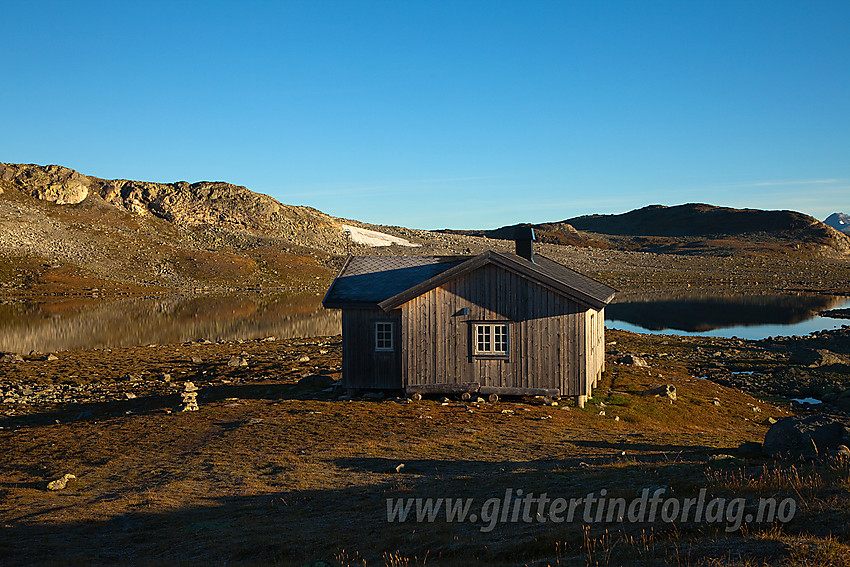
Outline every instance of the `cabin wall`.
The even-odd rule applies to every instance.
[[[510,271],[491,265],[486,266],[415,298],[403,305],[401,319],[403,350],[401,362],[405,385],[477,382],[483,386],[531,388],[558,388],[563,395],[587,395],[596,373],[588,380],[588,369],[594,367],[587,359],[588,316],[584,307]],[[509,321],[509,355],[507,360],[478,358],[472,355],[472,323],[482,321]]]
[[[401,358],[401,310],[395,310],[388,313],[381,310],[351,309],[343,309],[342,316],[343,360],[343,386],[347,388],[378,389],[402,389]],[[392,352],[380,352],[375,350],[375,322],[393,322],[393,344],[394,348]]]

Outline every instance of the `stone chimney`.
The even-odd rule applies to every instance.
[[[515,233],[514,237],[516,254],[525,259],[532,262],[534,261],[533,250],[533,243],[535,239],[535,236],[533,228],[529,226],[520,226],[515,228]]]

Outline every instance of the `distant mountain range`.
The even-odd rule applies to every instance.
[[[850,215],[837,212],[832,214],[824,220],[824,223],[841,232],[846,233],[850,233]]]
[[[705,204],[685,204],[674,206],[652,205],[621,214],[581,216],[554,223],[523,224],[534,228],[540,241],[551,243],[663,253],[727,255],[731,254],[777,252],[796,250],[812,252],[834,251],[843,254],[850,252],[850,238],[812,217],[795,211],[770,211],[751,209],[736,209]],[[512,238],[514,225],[491,230],[467,231],[444,231],[495,238]]]

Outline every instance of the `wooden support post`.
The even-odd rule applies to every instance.
[[[580,396],[575,396],[575,398],[576,406],[580,408],[584,408],[587,400],[587,396],[585,395],[578,395]]]

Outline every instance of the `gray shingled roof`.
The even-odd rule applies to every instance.
[[[533,264],[522,258],[513,254],[501,253],[506,256],[512,256],[514,260],[528,264],[535,270],[549,277],[558,281],[575,290],[583,293],[595,300],[606,304],[612,300],[615,290],[609,286],[547,258],[539,255],[535,255]]]
[[[349,257],[323,300],[324,306],[331,308],[354,307],[391,309],[429,290],[489,263],[514,271],[583,304],[599,309],[611,301],[615,292],[613,288],[539,255],[535,255],[533,263],[515,254],[491,251],[475,256],[458,257],[420,256],[355,256]]]
[[[322,302],[327,307],[355,306],[360,303],[364,307],[378,308],[377,304],[468,260],[468,256],[351,256],[347,260]]]

